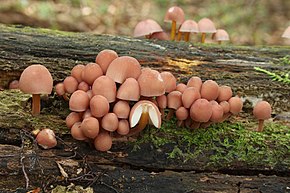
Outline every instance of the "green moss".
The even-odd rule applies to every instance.
[[[171,152],[167,152],[168,158],[175,159],[182,159],[184,162],[197,159],[202,159],[202,157],[206,157],[208,166],[224,166],[228,164],[238,163],[242,163],[246,165],[250,165],[259,163],[266,166],[273,167],[282,164],[290,168],[289,148],[290,150],[290,134],[289,127],[278,123],[270,123],[266,124],[264,132],[258,132],[252,131],[248,128],[253,128],[254,124],[256,128],[256,123],[245,123],[237,122],[233,123],[227,122],[212,125],[209,128],[192,130],[184,128],[176,128],[176,119],[163,123],[161,129],[157,130],[149,126],[144,132],[141,138],[136,143],[140,145],[142,143],[153,143],[157,149],[166,144],[171,143],[173,147]]]

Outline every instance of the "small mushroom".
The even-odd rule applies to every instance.
[[[144,36],[144,37],[149,39],[151,34],[157,32],[161,32],[163,31],[159,24],[155,21],[151,19],[148,19],[138,22],[134,29],[133,37],[140,37]]]
[[[185,108],[190,108],[190,107],[196,100],[201,98],[201,97],[200,93],[198,89],[194,87],[190,87],[186,88],[184,92],[182,94],[182,103]]]
[[[197,99],[192,105],[190,109],[190,116],[192,120],[196,122],[200,122],[205,123],[209,121],[212,115],[212,109],[211,105],[208,100],[204,99]]]
[[[184,122],[189,116],[188,108],[187,110],[186,108],[182,106],[178,108],[175,113],[176,117],[178,120],[177,125],[178,127],[182,126]]]
[[[259,120],[259,123],[257,131],[260,132],[264,131],[263,130],[263,126],[264,120],[266,120],[270,118],[271,118],[271,113],[272,111],[271,106],[268,102],[264,101],[259,101],[261,102],[258,102],[255,106],[253,110],[253,114],[255,118]]]
[[[87,110],[89,106],[89,97],[87,93],[81,90],[76,90],[71,96],[69,102],[69,107],[71,111],[79,112],[83,112]]]
[[[42,65],[31,65],[26,68],[22,73],[20,77],[19,83],[19,87],[21,91],[25,93],[32,94],[32,115],[36,115],[40,114],[40,95],[43,94],[49,94],[52,92],[53,86],[53,81],[52,77],[50,73],[46,67]]]
[[[180,7],[174,6],[172,7],[170,7],[167,11],[164,20],[164,22],[171,22],[171,38],[170,38],[172,41],[175,40],[176,29],[176,25],[184,22],[184,12]]]
[[[67,116],[65,121],[68,128],[71,128],[76,122],[80,122],[81,120],[80,114],[76,112],[72,112]]]
[[[131,129],[127,136],[131,136],[136,134],[140,132],[145,128],[148,123],[152,123],[156,128],[160,128],[161,126],[161,113],[160,113],[158,108],[153,102],[146,100],[142,100],[138,102],[132,107],[132,108],[130,112],[129,121]]]
[[[18,80],[14,80],[10,82],[9,85],[9,89],[19,89],[19,81]]]
[[[110,150],[112,146],[112,137],[110,136],[110,132],[106,131],[101,131],[98,135],[94,140],[94,145],[96,149],[96,150],[104,152]]]
[[[98,64],[94,63],[88,63],[85,67],[82,72],[82,80],[86,82],[89,85],[93,85],[94,81],[99,77],[103,75],[103,72],[101,68]]]
[[[178,34],[177,40],[180,41],[181,39],[182,34],[184,34],[184,38],[185,42],[188,42],[190,38],[190,33],[195,33],[199,32],[198,28],[198,24],[193,20],[188,20],[184,21],[181,25],[179,29]]]
[[[221,44],[222,41],[229,41],[230,39],[229,40],[229,35],[226,31],[222,29],[218,29],[214,34],[213,32],[212,39],[218,42],[218,44]]]
[[[38,144],[39,145],[43,148],[45,149],[49,149],[55,147],[57,145],[57,141],[54,133],[53,130],[45,128],[46,129],[43,129],[37,133],[36,140]]]
[[[82,90],[86,92],[90,89],[90,86],[84,81],[83,81],[79,83],[77,88],[78,90]]]
[[[167,96],[167,106],[169,109],[169,111],[166,117],[167,120],[171,119],[174,114],[174,113],[178,108],[182,106],[182,93],[178,91],[174,91],[170,92]]]
[[[55,86],[55,91],[58,96],[60,96],[67,101],[70,99],[67,97],[64,84],[61,82],[59,84],[58,82]]]
[[[97,57],[96,55],[96,59],[95,61],[101,68],[103,72],[103,74],[106,74],[107,69],[110,64],[114,59],[118,58],[118,54],[114,51],[113,50],[105,49],[98,53]]]
[[[167,96],[165,95],[160,95],[162,96],[158,96],[156,99],[157,104],[160,110],[162,119],[164,119],[165,114],[164,110],[166,109],[167,105]]]
[[[129,123],[127,119],[122,119],[120,120],[119,121],[118,127],[116,131],[116,132],[121,135],[126,135],[128,134],[130,130]]]
[[[228,102],[230,105],[230,112],[235,115],[241,112],[243,107],[243,103],[240,97],[236,96],[235,97],[231,97],[228,101]]]
[[[175,90],[180,92],[183,93],[187,87],[188,86],[183,83],[178,83]]]
[[[117,90],[116,83],[110,77],[106,76],[103,75],[103,76],[98,77],[94,82],[92,87],[92,91],[94,95],[101,95],[107,98],[108,102],[110,103],[115,101],[116,99]]]
[[[85,66],[81,64],[77,64],[79,65],[74,66],[72,70],[71,71],[71,76],[75,78],[79,83],[83,81],[82,78],[82,72],[85,67]]]
[[[117,92],[117,98],[120,99],[130,101],[138,101],[140,97],[140,88],[138,83],[136,79],[132,78],[127,78],[124,83],[120,86]]]
[[[215,100],[218,98],[219,94],[219,87],[217,83],[215,81],[211,80],[208,80],[206,81],[202,84],[201,91],[200,90],[201,94],[201,98],[207,99],[208,101]]]
[[[104,96],[100,95],[95,95],[90,101],[90,109],[93,116],[98,118],[102,117],[108,113],[110,108],[108,100]]]
[[[115,113],[116,114],[118,118],[123,119],[127,119],[129,117],[130,111],[130,107],[128,102],[126,101],[120,101],[122,100],[118,101],[114,106],[113,109],[113,113]]]
[[[218,102],[227,101],[232,97],[232,91],[231,87],[227,86],[223,86],[225,85],[219,87],[219,94],[217,100]]]
[[[117,130],[119,122],[118,119],[117,115],[114,113],[107,113],[102,119],[101,124],[103,129],[107,130],[108,131],[112,132],[116,130]]]
[[[99,133],[99,123],[98,119],[97,119],[93,117],[88,117],[86,118],[82,121],[82,122],[80,126],[80,128],[83,134],[88,138],[94,139]]]
[[[198,23],[199,32],[202,33],[201,42],[202,43],[206,42],[205,41],[206,35],[206,33],[216,33],[216,29],[213,22],[209,19],[208,18],[205,18],[201,19]]]
[[[78,83],[77,78],[76,80],[73,76],[69,76],[65,78],[63,82],[65,90],[67,93],[71,94],[76,91],[78,87]]]
[[[71,128],[71,134],[74,139],[79,140],[86,140],[87,138],[82,131],[81,126],[81,122],[76,122]]]
[[[170,72],[165,71],[160,73],[162,79],[163,79],[165,87],[165,92],[168,93],[175,90],[176,88],[176,79],[172,73]]]
[[[197,76],[194,76],[190,78],[187,83],[187,87],[194,87],[200,92],[202,86],[202,82],[201,78]]]
[[[151,34],[150,39],[166,40],[170,40],[170,39],[166,32],[162,31],[163,32],[156,32]]]

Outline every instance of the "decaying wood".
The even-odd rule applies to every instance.
[[[168,159],[166,150],[172,148],[170,143],[159,149],[149,144],[142,144],[139,150],[133,151],[132,144],[124,142],[116,142],[111,152],[103,153],[95,151],[86,143],[72,140],[64,122],[65,116],[69,113],[66,102],[54,97],[42,101],[44,108],[38,117],[31,117],[29,104],[30,96],[16,91],[4,91],[0,92],[0,166],[0,190],[13,192],[18,188],[24,190],[27,182],[24,172],[29,179],[29,188],[40,187],[44,190],[51,190],[50,184],[59,184],[80,183],[84,186],[94,184],[94,189],[102,192],[156,192],[285,192],[289,186],[290,163],[286,159],[290,154],[285,152],[285,160],[281,163],[277,163],[275,168],[257,163],[249,165],[239,162],[233,162],[218,166],[210,166],[206,157],[187,162],[177,159]],[[203,80],[212,79],[219,83],[231,86],[235,93],[249,100],[264,98],[272,104],[275,113],[290,112],[290,86],[272,81],[267,75],[259,73],[252,68],[256,66],[273,71],[290,71],[290,66],[278,65],[280,59],[290,54],[290,47],[276,48],[269,47],[252,48],[246,47],[197,45],[180,42],[142,40],[116,36],[58,32],[41,29],[35,29],[0,25],[0,86],[6,88],[9,82],[19,77],[23,69],[31,64],[40,63],[48,67],[53,76],[55,83],[61,81],[67,76],[74,65],[82,63],[94,62],[96,54],[103,49],[113,49],[120,55],[129,55],[137,58],[143,67],[151,67],[155,69],[171,71],[178,77],[180,82],[184,82],[191,76],[195,75],[200,76]],[[57,148],[50,150],[43,150],[34,144],[33,137],[29,134],[31,130],[44,127],[55,128],[56,133],[61,139]]]

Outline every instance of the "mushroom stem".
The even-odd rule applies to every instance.
[[[176,21],[172,21],[171,32],[171,40],[174,41],[175,40],[176,26]]]
[[[202,33],[201,39],[201,43],[205,43],[206,33]]]
[[[40,94],[33,94],[32,97],[32,115],[39,115],[40,113]]]
[[[191,32],[185,32],[184,40],[187,42],[189,41],[190,33]]]
[[[161,115],[162,120],[164,120],[165,116],[164,108],[159,108]]]
[[[191,128],[192,129],[198,129],[200,127],[201,123],[200,122],[192,121]]]
[[[137,126],[130,130],[130,132],[125,136],[132,136],[139,133],[145,128],[149,121],[149,113],[147,112],[143,112],[141,115],[140,119]]]
[[[177,125],[179,127],[180,127],[184,126],[184,121],[182,120],[178,120]]]
[[[177,40],[180,41],[181,40],[182,32],[179,31],[178,33]]]
[[[169,120],[173,117],[174,113],[174,109],[169,109],[169,111],[166,117],[166,120]]]
[[[260,132],[264,131],[263,130],[263,128],[264,120],[260,119],[259,122],[257,131]]]

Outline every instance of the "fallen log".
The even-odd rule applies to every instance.
[[[269,101],[273,107],[273,115],[290,111],[290,85],[273,81],[268,75],[255,71],[253,67],[260,67],[274,72],[289,71],[290,65],[278,65],[289,56],[290,47],[244,47],[191,44],[178,42],[144,40],[113,36],[63,32],[14,26],[0,25],[0,87],[7,88],[10,81],[18,79],[23,69],[32,64],[41,63],[49,69],[56,83],[61,81],[67,76],[75,64],[93,62],[97,53],[104,49],[113,49],[120,55],[129,55],[137,58],[143,67],[150,67],[161,71],[166,70],[175,74],[182,83],[194,75],[200,76],[203,80],[212,79],[219,83],[231,86],[236,94],[241,95],[246,101],[244,111],[240,117],[233,117],[226,123],[215,125],[209,128],[192,131],[185,129],[176,129],[174,121],[165,122],[160,130],[148,127],[135,142],[115,141],[112,150],[106,153],[97,152],[87,143],[72,140],[63,120],[69,112],[67,102],[54,95],[43,101],[41,115],[34,118],[30,113],[30,96],[17,91],[5,90],[0,92],[0,156],[1,160],[0,175],[0,190],[13,192],[17,189],[31,189],[39,186],[44,190],[51,189],[50,185],[76,183],[84,186],[90,185],[102,192],[161,192],[201,192],[212,191],[235,192],[282,192],[286,191],[290,171],[289,148],[289,121],[268,122],[264,133],[253,132],[256,124],[250,115],[251,103],[260,98]],[[59,145],[51,150],[42,150],[36,145],[30,131],[45,127],[53,129],[59,138]]]

